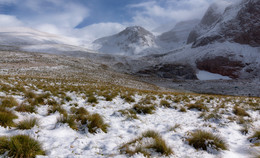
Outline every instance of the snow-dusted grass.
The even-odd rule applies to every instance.
[[[213,134],[209,132],[201,130],[196,130],[198,131],[193,132],[189,138],[187,140],[189,144],[190,145],[197,149],[201,149],[206,151],[210,153],[215,153],[219,150],[227,150],[228,148],[226,142],[221,138],[220,137]]]
[[[37,156],[38,155],[44,155],[45,153],[42,148],[40,143],[36,140],[27,135],[16,135],[9,138],[7,137],[0,137],[0,154],[4,154],[6,156],[20,158],[33,158]]]
[[[1,103],[6,97],[12,97],[17,103],[17,105],[8,107],[1,107],[0,114],[0,137],[4,136],[9,137],[24,134],[36,139],[42,144],[42,148],[46,153],[46,157],[126,157],[132,155],[135,157],[142,157],[145,155],[153,157],[167,156],[172,157],[247,157],[254,156],[252,153],[259,150],[258,139],[256,135],[260,124],[259,108],[260,98],[237,97],[214,95],[187,94],[167,92],[160,92],[134,89],[95,82],[81,82],[74,80],[67,80],[59,79],[2,76],[0,80],[0,99]],[[225,148],[215,146],[209,138],[197,137],[198,141],[207,141],[207,151],[197,149],[203,149],[203,147],[194,148],[194,143],[188,143],[197,131],[206,131],[213,135],[213,141],[221,138],[220,142],[225,142]],[[26,121],[29,117],[39,120],[38,126]],[[25,121],[27,123],[25,130],[14,126]],[[153,131],[155,137],[146,136],[147,131]],[[96,98],[96,102],[89,102],[90,97]],[[8,116],[15,116],[5,121],[5,118]]]

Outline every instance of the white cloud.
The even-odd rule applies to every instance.
[[[95,24],[89,25],[85,27],[80,29],[76,29],[72,30],[71,34],[75,37],[76,37],[82,40],[84,44],[90,43],[95,40],[102,37],[112,35],[117,33],[125,29],[125,26],[121,24],[117,23],[99,23]]]
[[[27,22],[35,26],[40,25],[43,23],[51,24],[56,26],[60,28],[58,29],[66,29],[70,28],[70,29],[78,25],[85,17],[89,16],[88,9],[80,5],[72,3],[69,3],[64,0],[59,0],[61,1],[56,1],[50,2],[53,6],[54,4],[53,8],[57,8],[59,10],[55,11],[52,11],[48,12],[48,8],[43,10],[39,9],[41,11],[38,11],[40,15],[38,16],[40,17],[39,19],[35,18],[34,17],[33,22],[30,18]],[[33,8],[41,7],[39,2],[37,5],[36,3],[35,5],[35,0],[29,0],[30,2],[33,1],[32,3],[27,3],[34,6],[31,7]]]
[[[47,32],[53,34],[63,34],[63,32],[61,32],[61,31],[56,25],[50,24],[42,24],[40,25],[39,25],[35,28],[38,30],[43,32]]]
[[[5,4],[12,3],[19,11],[19,13],[16,13],[19,18],[18,21],[15,17],[7,15],[0,17],[1,25],[16,26],[20,26],[22,21],[25,26],[34,28],[45,32],[57,34],[66,35],[70,33],[72,29],[76,26],[85,18],[89,16],[89,9],[86,7],[76,3],[72,1],[62,0],[0,0],[0,4]],[[26,15],[30,12],[30,16]]]
[[[21,26],[24,24],[14,16],[0,14],[0,27],[8,27]]]
[[[176,0],[167,0],[163,1],[154,1],[142,3],[131,5],[129,5],[130,8],[139,9],[135,13],[132,20],[129,24],[132,25],[140,25],[150,30],[160,26],[162,24],[174,21],[177,22],[181,21],[194,19],[199,18],[201,18],[210,4],[211,0],[180,0],[182,1]]]

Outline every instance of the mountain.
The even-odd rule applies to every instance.
[[[260,33],[259,35],[260,27],[260,0],[242,0],[242,1],[224,6],[216,3],[211,5],[197,26],[194,27],[187,37],[187,45],[182,45],[182,47],[177,47],[166,53],[162,53],[157,55],[148,55],[142,58],[143,61],[148,60],[152,63],[150,66],[142,68],[138,73],[154,76],[182,79],[195,79],[202,70],[210,73],[219,74],[234,79],[256,79],[260,77],[260,45],[259,41]],[[164,35],[170,36],[168,39],[177,42],[175,36],[171,36],[168,32]],[[185,75],[181,73],[185,71]]]
[[[163,33],[159,36],[155,36],[150,32],[139,26],[135,26],[129,27],[122,31],[117,34],[111,36],[98,39],[94,41],[94,44],[98,45],[97,51],[104,53],[115,54],[130,56],[143,56],[151,54],[158,54],[163,53],[182,46],[186,44],[186,41],[190,31],[198,24],[199,20],[190,20],[188,21],[184,21],[176,24],[174,28],[167,32]]]
[[[173,29],[164,33],[163,33],[157,37],[157,42],[160,47],[166,50],[169,50],[174,49],[177,47],[179,47],[185,45],[190,32],[191,32],[194,27],[199,23],[199,20],[196,19],[194,20],[183,21],[176,24]]]
[[[71,55],[72,53],[70,52],[76,52],[75,56],[80,56],[79,52],[94,52],[90,50],[79,46],[78,45],[77,40],[72,38],[65,37],[44,32],[25,27],[13,27],[5,28],[7,27],[4,27],[0,28],[0,49],[3,50],[17,50],[33,52],[39,52],[55,54],[67,54]]]
[[[220,12],[217,12],[216,6],[212,5],[196,29],[192,31],[188,39],[187,43],[193,43],[193,47],[197,47],[209,44],[209,43],[230,41],[231,42],[235,42],[241,44],[245,44],[249,45],[253,47],[259,47],[260,45],[260,0],[243,0],[242,2],[232,6],[226,8],[223,14],[220,14]],[[206,30],[202,33],[197,30]]]
[[[108,37],[104,37],[96,40],[92,43],[99,45],[98,51],[105,53],[113,54],[130,55],[137,55],[149,48],[150,49],[156,47],[157,47],[155,41],[155,36],[151,33],[143,28],[139,26],[131,26],[133,27],[128,27],[124,30],[120,32],[119,33]]]

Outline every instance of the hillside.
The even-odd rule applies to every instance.
[[[138,81],[133,77],[108,70],[102,65],[83,59],[69,57],[35,53],[8,52],[1,52],[1,61],[0,82],[0,106],[1,110],[0,115],[0,154],[12,156],[14,150],[8,145],[10,141],[15,140],[20,143],[21,139],[29,139],[27,145],[17,146],[17,150],[23,148],[23,153],[14,151],[18,154],[35,154],[39,157],[140,157],[146,156],[159,157],[184,157],[188,156],[197,157],[245,157],[256,156],[259,152],[257,132],[260,124],[259,109],[259,98],[237,97],[214,95],[206,95],[190,93],[171,92],[153,85]],[[36,141],[40,147],[34,148],[29,145],[31,141]],[[194,142],[201,141],[202,144],[195,144]],[[196,136],[198,132],[202,133]]]

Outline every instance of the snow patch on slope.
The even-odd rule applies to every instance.
[[[231,78],[226,76],[223,76],[219,74],[212,73],[205,71],[199,71],[197,74],[197,78],[200,80],[231,80]]]

